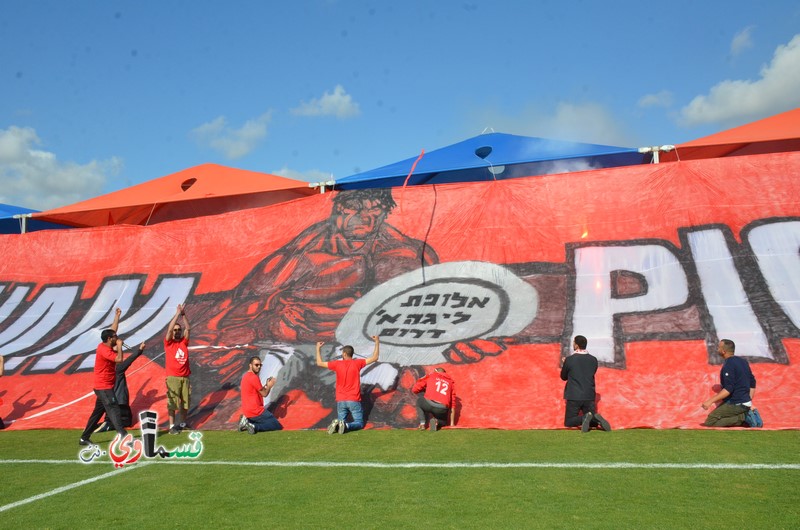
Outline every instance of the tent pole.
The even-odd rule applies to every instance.
[[[27,232],[27,219],[31,217],[31,216],[30,212],[26,214],[17,214],[13,215],[13,218],[21,220],[20,221],[20,233],[23,234]]]
[[[638,148],[638,152],[644,154],[648,153],[652,153],[652,163],[658,164],[660,160],[659,156],[660,152],[669,152],[675,149],[675,145],[662,145],[660,146],[642,147]]]
[[[332,188],[335,184],[335,180],[327,180],[329,181],[324,181],[313,183],[309,183],[309,187],[314,188],[318,188],[320,189],[320,193],[325,193],[326,190],[326,186],[330,186]]]

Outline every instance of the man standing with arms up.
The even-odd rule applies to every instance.
[[[701,406],[706,410],[712,407],[715,402],[722,401],[720,405],[710,412],[703,425],[710,427],[721,427],[742,426],[751,407],[756,388],[756,380],[746,359],[735,356],[735,343],[728,339],[722,339],[718,345],[718,353],[724,360],[720,373],[720,380],[721,390],[715,395],[703,402]]]
[[[243,377],[241,384],[241,405],[242,415],[239,421],[239,431],[247,430],[251,434],[258,432],[281,430],[283,427],[270,411],[265,408],[264,401],[275,383],[275,377],[269,377],[263,385],[259,376],[263,362],[259,356],[252,356],[249,362],[249,369]]]
[[[188,428],[186,421],[190,404],[191,389],[189,378],[191,374],[188,349],[189,343],[190,325],[185,313],[183,304],[179,304],[173,317],[167,329],[164,341],[167,395],[167,404],[170,428],[169,434],[179,434],[181,430]],[[182,317],[183,329],[178,322],[178,317]]]
[[[564,426],[569,427],[581,426],[582,433],[588,432],[593,426],[598,426],[605,431],[611,431],[611,425],[596,410],[595,374],[598,368],[598,360],[586,350],[588,342],[584,336],[578,335],[573,340],[573,354],[568,357],[561,356],[561,379],[566,382],[564,393],[566,404]]]
[[[336,388],[337,416],[328,427],[328,434],[336,433],[343,434],[348,431],[360,430],[364,427],[363,412],[361,401],[361,387],[360,372],[364,367],[377,361],[379,356],[379,336],[373,336],[374,344],[374,350],[371,356],[366,359],[360,358],[354,359],[354,348],[349,345],[342,347],[342,360],[322,361],[321,352],[322,341],[316,342],[316,362],[317,366],[328,369],[336,373]],[[348,413],[353,417],[351,422],[347,422]]]

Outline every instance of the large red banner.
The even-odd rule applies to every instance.
[[[146,353],[127,371],[133,411],[152,409],[166,417],[163,337],[178,304],[184,304],[191,323],[192,407],[189,422],[201,429],[234,429],[239,412],[239,383],[251,356],[263,358],[262,378],[274,375],[278,381],[267,400],[285,428],[321,428],[335,416],[333,374],[314,365],[314,343],[323,340],[326,360],[340,355],[341,346],[350,343],[361,357],[372,353],[372,335],[381,336],[381,357],[361,374],[367,425],[400,428],[416,426],[414,380],[440,365],[456,380],[456,423],[458,427],[523,429],[563,427],[564,403],[558,360],[580,333],[602,366],[597,374],[598,410],[616,427],[695,428],[708,414],[699,406],[719,380],[718,340],[734,339],[737,355],[748,358],[758,382],[754,403],[769,428],[796,428],[800,332],[800,153],[785,153],[622,168],[490,182],[326,193],[273,206],[144,227],[120,226],[0,236],[0,353],[5,359],[5,376],[0,379],[0,415],[11,429],[83,427],[94,400],[91,373],[100,331],[110,325],[116,307],[121,308],[120,335],[131,347],[146,342]]]

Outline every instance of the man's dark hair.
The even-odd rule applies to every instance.
[[[342,348],[343,355],[348,355],[346,356],[352,357],[354,354],[354,349],[351,345],[347,345]]]
[[[723,339],[720,341],[723,345],[724,350],[733,354],[735,353],[735,342],[729,339]]]
[[[391,189],[386,188],[382,189],[367,189],[347,190],[337,193],[333,199],[334,207],[344,207],[353,202],[359,203],[365,200],[373,200],[379,202],[383,209],[387,212],[391,211],[396,205],[392,195]]]
[[[583,350],[586,349],[588,343],[587,338],[581,335],[577,335],[574,339],[575,344],[577,345],[579,349]]]
[[[251,357],[250,358],[248,364],[253,364],[251,363],[256,360],[260,360],[262,359],[258,356],[253,356]]]
[[[117,333],[112,329],[107,329],[102,331],[101,336],[101,340],[104,344],[105,343]]]

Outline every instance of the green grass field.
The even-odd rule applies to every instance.
[[[450,430],[435,433],[400,430],[370,430],[331,436],[322,431],[288,431],[272,433],[203,432],[203,454],[197,459],[146,459],[117,470],[109,459],[85,465],[78,460],[77,431],[0,431],[0,528],[152,527],[159,528],[275,527],[292,528],[374,528],[426,526],[436,528],[797,528],[800,524],[800,435],[799,431],[623,430],[610,432]],[[159,435],[158,443],[169,448],[189,442],[188,435]],[[113,432],[92,437],[105,450]]]

